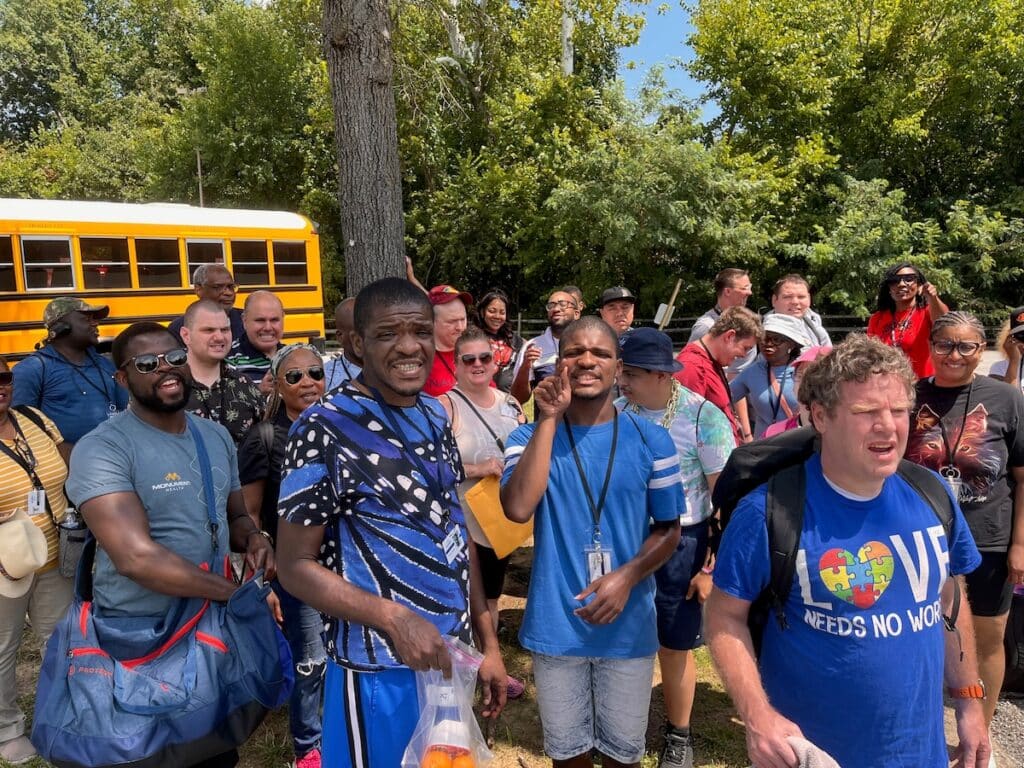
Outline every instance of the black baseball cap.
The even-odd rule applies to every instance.
[[[636,296],[627,288],[622,286],[614,286],[603,291],[597,304],[599,308],[612,301],[624,300],[636,304],[637,300]]]

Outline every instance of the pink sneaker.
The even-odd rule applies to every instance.
[[[520,698],[525,691],[525,686],[523,682],[511,676],[508,676],[507,685],[507,698],[511,700]]]
[[[313,749],[305,755],[296,759],[294,764],[295,768],[321,768],[322,763],[321,758],[321,753],[319,749]]]

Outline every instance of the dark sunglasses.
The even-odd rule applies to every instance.
[[[284,380],[288,385],[293,386],[299,383],[305,374],[309,377],[312,381],[322,381],[325,377],[325,372],[323,366],[313,366],[306,369],[289,369],[284,374]]]
[[[886,279],[886,285],[894,286],[903,283],[916,284],[922,279],[916,274],[899,274]]]
[[[1013,340],[1019,343],[1024,343],[1024,332],[1019,332],[1012,335]],[[3,379],[0,379],[0,383],[2,383]]]
[[[133,363],[136,370],[142,374],[151,374],[158,370],[162,359],[169,367],[180,367],[186,365],[188,358],[186,349],[180,348],[161,354],[145,353],[132,357],[120,366],[122,369]]]
[[[490,363],[493,359],[493,354],[489,352],[477,355],[465,354],[460,356],[460,359],[463,364],[468,366],[473,365],[478,361],[485,365]]]
[[[0,371],[0,386],[10,386],[13,382],[13,373],[10,371]]]

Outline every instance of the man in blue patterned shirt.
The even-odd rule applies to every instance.
[[[363,768],[399,765],[419,715],[414,670],[451,669],[443,635],[471,641],[471,629],[485,657],[479,673],[484,687],[484,716],[496,717],[505,703],[506,676],[472,548],[466,546],[466,528],[456,489],[462,478],[461,460],[446,415],[436,400],[420,394],[434,357],[432,308],[423,293],[404,280],[388,278],[369,285],[357,296],[354,313],[356,350],[365,363],[362,374],[307,411],[296,421],[290,434],[279,499],[280,582],[293,594],[325,614],[328,662],[323,719],[323,765],[332,768]]]

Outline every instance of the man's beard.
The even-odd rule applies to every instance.
[[[182,394],[178,400],[169,402],[162,399],[155,393],[146,394],[133,390],[131,394],[134,400],[149,410],[160,413],[169,414],[177,413],[185,408],[189,400],[193,387],[193,382],[180,378],[182,385]]]

